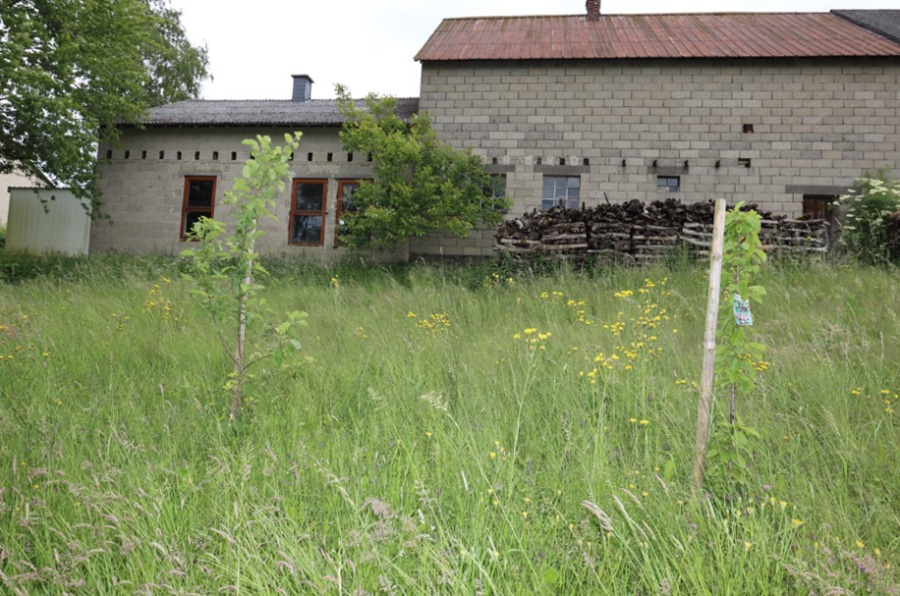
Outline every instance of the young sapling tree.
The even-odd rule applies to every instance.
[[[197,247],[182,252],[191,261],[192,271],[189,277],[196,282],[194,292],[211,315],[220,338],[231,356],[232,370],[225,385],[230,395],[229,421],[237,420],[242,410],[244,385],[248,377],[248,369],[263,359],[273,358],[277,367],[282,365],[284,357],[301,346],[291,332],[304,322],[305,314],[298,311],[287,313],[287,319],[277,324],[267,323],[262,316],[268,312],[257,278],[267,273],[257,260],[256,241],[264,232],[258,228],[262,218],[276,219],[271,210],[275,207],[275,195],[283,191],[285,182],[290,176],[290,157],[298,147],[302,133],[297,132],[292,135],[286,133],[284,146],[273,145],[268,135],[242,141],[251,148],[251,158],[243,165],[242,176],[236,180],[232,190],[225,193],[222,203],[232,207],[233,229],[229,235],[223,222],[203,217],[191,230],[192,237],[197,240]],[[252,339],[252,352],[246,349]],[[228,328],[234,334],[229,339]]]
[[[757,430],[742,423],[737,415],[736,398],[738,390],[749,393],[754,387],[758,376],[757,363],[763,360],[765,346],[756,340],[750,304],[759,304],[765,294],[765,288],[755,282],[766,256],[759,238],[761,219],[757,212],[744,209],[744,203],[739,203],[726,214],[724,234],[722,296],[733,308],[721,310],[716,356],[717,387],[730,392],[729,422],[717,424],[707,456],[714,467],[706,474],[712,482],[722,485],[747,486],[747,467],[752,457],[752,440],[760,438]]]

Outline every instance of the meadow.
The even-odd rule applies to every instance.
[[[764,269],[765,303],[754,306],[755,327],[767,349],[755,390],[735,396],[740,423],[759,432],[746,445],[748,464],[732,471],[723,457],[708,461],[708,487],[693,490],[692,467],[707,283],[703,264],[580,272],[557,268],[536,272],[493,264],[368,267],[350,262],[332,267],[271,263],[265,296],[274,313],[300,309],[309,315],[298,337],[303,346],[288,369],[258,363],[238,422],[227,423],[228,397],[222,387],[231,364],[217,328],[192,296],[178,259],[110,257],[53,261],[3,258],[0,296],[0,591],[11,594],[734,594],[900,594],[896,567],[900,559],[900,279],[895,271],[828,262],[772,263]],[[730,394],[715,394],[714,419],[727,435]]]

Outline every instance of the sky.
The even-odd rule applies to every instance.
[[[181,11],[182,24],[193,45],[207,45],[213,79],[204,83],[202,94],[203,99],[291,99],[292,74],[308,74],[313,80],[312,99],[335,98],[335,84],[344,84],[357,99],[371,93],[401,97],[418,97],[420,66],[413,58],[443,18],[477,16],[560,15],[585,13],[585,0],[379,0],[253,0],[242,2],[224,2],[220,0],[170,0],[172,7]],[[827,12],[833,9],[896,9],[898,0],[685,0],[601,0],[601,14],[697,12]]]

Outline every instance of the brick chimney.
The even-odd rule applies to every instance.
[[[305,102],[311,100],[311,88],[313,81],[308,75],[304,74],[292,75],[293,79],[293,83],[292,102]]]
[[[587,17],[589,21],[599,21],[600,17],[600,0],[587,0],[586,3]]]

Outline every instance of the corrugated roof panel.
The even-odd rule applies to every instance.
[[[710,14],[625,15],[601,15],[599,20],[591,21],[584,15],[445,19],[414,58],[420,61],[511,59],[585,59],[644,58],[734,58],[900,56],[900,44],[831,13],[714,13]]]

